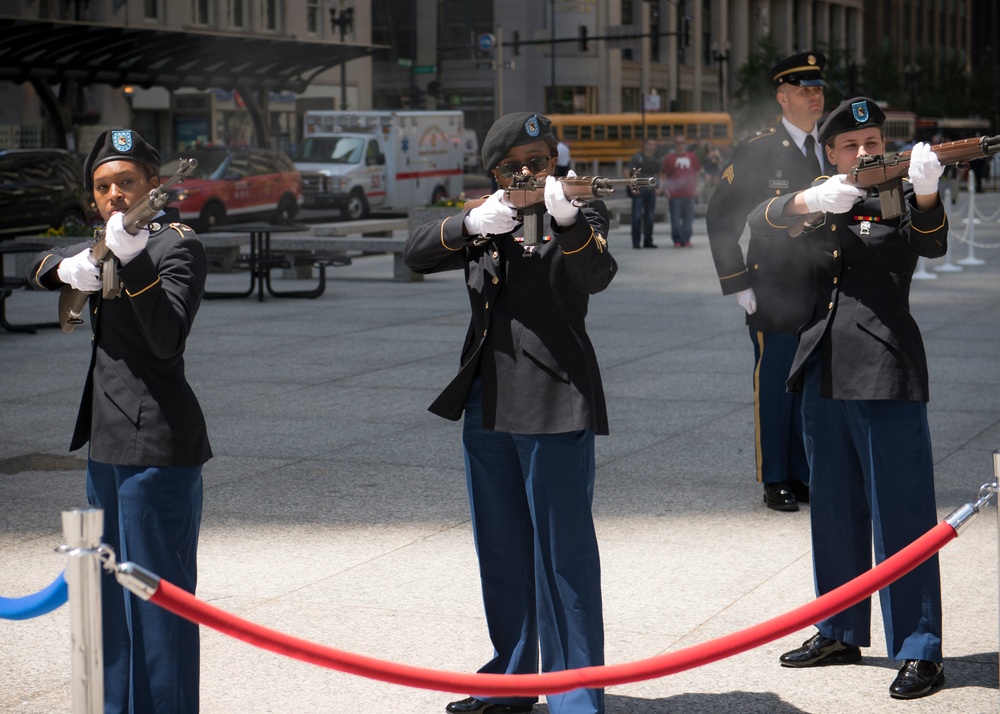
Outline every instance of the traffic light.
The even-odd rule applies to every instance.
[[[513,55],[517,56],[520,55],[520,38],[519,31],[515,30],[513,32]]]
[[[427,94],[428,95],[438,100],[441,100],[442,84],[440,81],[435,80],[428,83],[426,90]]]
[[[580,25],[579,28],[578,40],[579,50],[582,52],[586,52],[588,48],[588,28],[584,25]]]

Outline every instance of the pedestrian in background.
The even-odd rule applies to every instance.
[[[658,248],[652,239],[655,212],[657,189],[653,186],[644,186],[636,189],[629,189],[632,200],[631,211],[631,236],[633,248]],[[637,169],[641,177],[657,177],[660,169],[660,161],[657,157],[657,142],[655,138],[645,138],[642,150],[633,155],[629,161],[627,177],[631,177]]]
[[[557,144],[557,151],[556,164],[554,176],[567,176],[571,168],[571,153],[569,141],[562,137]]]
[[[674,248],[691,247],[696,196],[698,192],[698,182],[701,172],[701,166],[695,153],[688,150],[684,135],[677,135],[673,141],[673,150],[664,157],[660,167],[660,181],[664,195],[668,197],[672,239]]]

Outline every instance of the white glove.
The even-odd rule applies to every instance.
[[[944,168],[928,143],[920,142],[913,146],[910,156],[909,172],[908,176],[916,195],[922,195],[937,194],[939,179],[944,172]]]
[[[821,184],[810,188],[803,192],[803,197],[809,212],[833,213],[837,214],[848,212],[857,199],[865,196],[866,192],[856,186],[844,183],[846,174],[838,174],[831,177]]]
[[[756,312],[757,307],[755,294],[752,288],[749,288],[736,293],[736,298],[738,303],[745,311],[749,316]]]
[[[60,262],[57,268],[57,275],[62,282],[82,292],[95,292],[101,289],[103,284],[97,265],[91,258],[90,249],[88,248],[71,257],[65,258]]]
[[[575,223],[579,208],[566,198],[562,183],[552,176],[548,176],[545,181],[544,196],[544,201],[546,209],[558,226],[567,227]]]
[[[517,210],[502,203],[504,192],[501,188],[489,197],[483,204],[469,211],[464,220],[465,227],[470,235],[500,235],[511,232],[517,224],[516,220]]]
[[[107,222],[105,230],[105,244],[124,266],[142,252],[146,247],[149,236],[149,231],[145,229],[140,230],[137,234],[133,236],[125,230],[123,223],[124,213],[114,213]]]

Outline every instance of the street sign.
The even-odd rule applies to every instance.
[[[412,60],[409,58],[398,58],[397,61],[398,66],[406,67],[410,67],[412,64]]]
[[[490,33],[483,33],[478,36],[478,48],[483,52],[493,49],[496,43],[496,36]]]
[[[417,65],[412,68],[413,74],[437,74],[437,69],[435,65]]]

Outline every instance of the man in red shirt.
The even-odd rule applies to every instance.
[[[691,247],[694,213],[694,206],[698,188],[697,184],[701,167],[695,153],[688,151],[685,136],[679,135],[674,138],[674,149],[664,157],[660,169],[660,177],[664,194],[669,200],[669,205],[672,239],[675,248]]]

